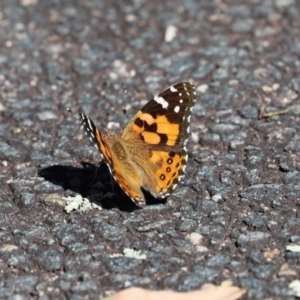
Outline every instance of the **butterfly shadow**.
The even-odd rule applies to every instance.
[[[102,164],[98,166],[89,163],[81,162],[82,168],[70,166],[55,165],[41,169],[38,173],[38,175],[47,181],[60,186],[65,190],[69,190],[91,200],[93,202],[99,203],[102,208],[107,209],[111,209],[116,208],[122,211],[132,212],[141,208],[134,204],[123,192],[112,178],[106,165]]]

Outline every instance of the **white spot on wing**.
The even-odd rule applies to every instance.
[[[174,109],[174,112],[177,113],[180,111],[180,107],[178,106],[177,105]]]
[[[177,92],[178,90],[173,86],[170,87],[171,92]]]
[[[179,102],[182,103],[183,103],[183,99],[180,99]]]
[[[169,105],[169,104],[164,98],[157,95],[154,97],[154,99],[157,103],[161,104],[163,108],[167,108]]]
[[[183,178],[184,180],[185,174],[184,174],[180,176],[179,175],[178,182],[182,182]]]
[[[88,119],[86,119],[90,130],[92,130],[92,127],[90,119],[86,118]]]

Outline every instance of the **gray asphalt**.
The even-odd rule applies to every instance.
[[[194,290],[209,282],[219,284],[228,278],[236,285],[249,289],[244,299],[294,299],[296,294],[289,285],[300,277],[300,252],[296,246],[300,244],[300,134],[300,62],[300,6],[296,0],[226,1],[100,1],[94,0],[82,1],[0,0],[0,299],[95,299],[131,286],[182,291]],[[188,145],[189,157],[186,178],[165,202],[148,197],[147,206],[137,208],[111,180],[107,166],[100,163],[100,155],[79,127],[77,118],[65,110],[83,111],[102,129],[115,122],[122,129],[130,119],[153,95],[173,83],[193,79],[198,96],[191,122],[191,137]],[[258,118],[259,110],[264,103],[267,113],[287,109],[286,113]]]

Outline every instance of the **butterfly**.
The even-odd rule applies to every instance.
[[[191,82],[179,82],[169,87],[154,97],[139,111],[138,111],[119,135],[108,129],[104,134],[94,124],[92,120],[82,113],[79,113],[80,121],[89,137],[99,150],[107,165],[112,175],[119,185],[130,198],[134,202],[140,205],[145,203],[145,198],[143,190],[150,192],[155,198],[164,198],[172,192],[183,177],[185,171],[187,159],[187,152],[186,145],[190,130],[190,121],[192,109],[196,101],[196,95],[195,88]]]

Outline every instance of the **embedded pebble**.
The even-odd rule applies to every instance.
[[[140,260],[132,258],[124,257],[113,257],[115,258],[111,258],[107,264],[107,266],[109,269],[109,270],[114,272],[121,273],[127,272],[132,269],[140,265]]]

